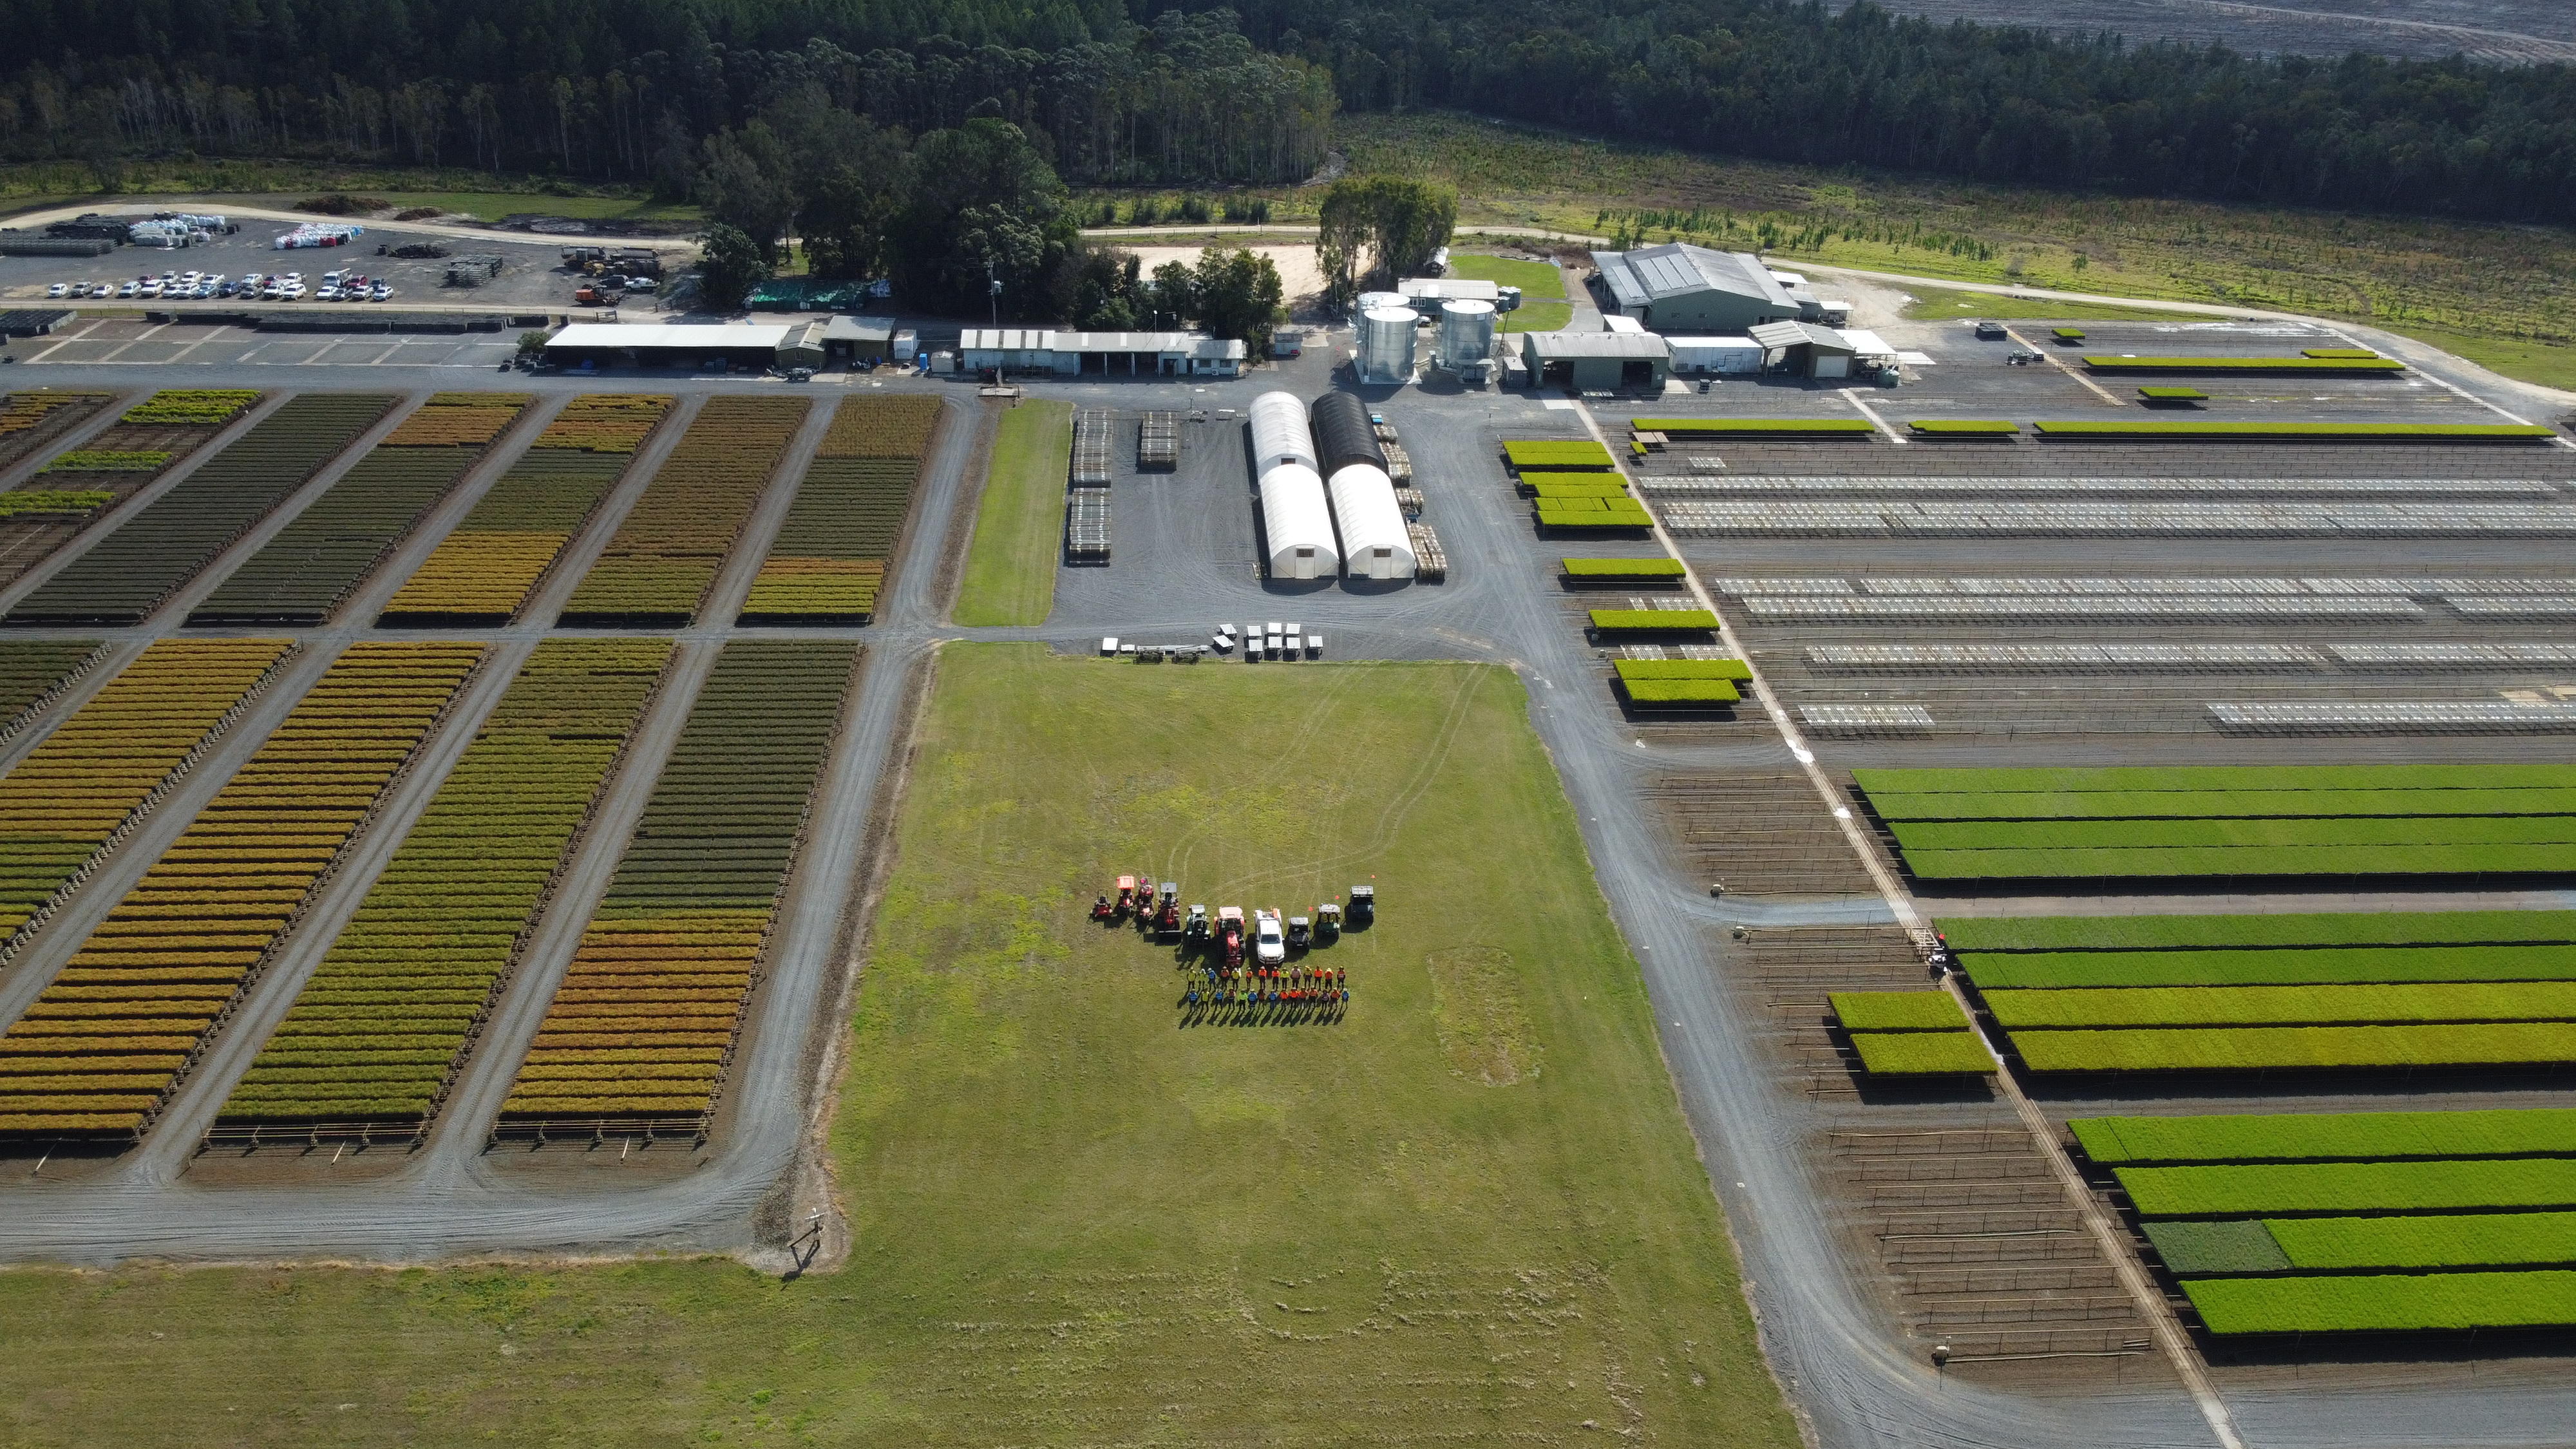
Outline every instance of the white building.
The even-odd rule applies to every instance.
[[[1418,563],[1388,474],[1372,463],[1354,463],[1335,471],[1327,485],[1333,513],[1339,529],[1345,567],[1351,576],[1382,580],[1413,579]]]
[[[1337,550],[1323,482],[1312,468],[1299,463],[1282,463],[1260,475],[1264,538],[1269,576],[1274,579],[1291,580],[1330,579],[1340,574],[1340,554]]]
[[[1087,332],[1022,328],[970,329],[963,331],[958,357],[963,371],[1044,372],[1067,376],[1087,373],[1235,377],[1241,374],[1248,352],[1242,340],[1221,340],[1190,332]]]

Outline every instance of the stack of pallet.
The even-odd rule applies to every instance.
[[[1425,509],[1425,497],[1419,489],[1400,487],[1394,490],[1395,499],[1400,509],[1408,520],[1418,519]]]
[[[1417,581],[1434,582],[1445,581],[1446,571],[1445,552],[1432,529],[1427,524],[1412,522],[1407,525],[1408,537],[1416,557],[1417,565],[1416,577]]]
[[[1111,557],[1111,527],[1110,490],[1104,487],[1076,487],[1069,490],[1066,529],[1066,554],[1068,562],[1106,565]]]
[[[1408,454],[1400,447],[1391,443],[1381,445],[1387,460],[1387,471],[1391,480],[1400,484],[1410,482],[1413,476]]]
[[[1173,471],[1177,468],[1180,453],[1179,416],[1176,412],[1147,412],[1140,422],[1138,449],[1138,465],[1141,470]]]
[[[1076,412],[1071,481],[1075,487],[1106,487],[1111,481],[1110,452],[1110,413],[1105,409],[1081,409]]]

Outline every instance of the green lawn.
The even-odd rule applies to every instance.
[[[1565,296],[1561,270],[1552,263],[1510,259],[1478,254],[1453,254],[1449,269],[1450,275],[1520,287],[1526,299],[1561,298]]]
[[[1449,271],[1452,275],[1521,287],[1525,298],[1521,308],[1498,315],[1499,330],[1506,332],[1550,331],[1563,329],[1571,321],[1572,305],[1565,298],[1562,270],[1550,263],[1506,259],[1482,254],[1453,254]]]
[[[2161,321],[2188,320],[2188,315],[2168,310],[2062,301],[2039,298],[2023,299],[2006,295],[1930,288],[1917,286],[1906,289],[1916,299],[1902,310],[1907,320],[1935,320],[1948,317],[1971,318],[2054,320],[2132,320]]]
[[[1569,324],[1572,316],[1571,302],[1525,302],[1520,308],[1499,315],[1499,331],[1522,332],[1562,330]]]
[[[538,213],[593,220],[696,219],[704,215],[702,208],[692,204],[655,201],[650,198],[463,191],[376,191],[365,193],[386,200],[399,209],[433,205],[444,211],[469,213],[488,222],[513,213]]]
[[[856,1239],[848,1265],[786,1285],[720,1260],[380,1272],[282,1267],[0,1272],[0,1443],[584,1443],[1399,1445],[1518,1438],[1574,1443],[1587,1419],[1655,1443],[1794,1447],[1799,1440],[1759,1355],[1720,1218],[1662,1065],[1639,975],[1605,917],[1571,814],[1508,670],[1462,665],[1319,665],[1275,671],[1054,659],[1040,646],[954,644],[944,651],[861,992],[830,1157]],[[1170,952],[1084,919],[1106,875],[1148,866],[1185,884],[1184,900],[1295,907],[1373,876],[1386,903],[1380,926],[1331,948],[1355,995],[1339,1026],[1179,1026]]]
[[[1065,402],[1028,402],[1004,414],[993,446],[990,468],[953,618],[961,626],[1040,625],[1050,611],[1063,524],[1072,437],[1072,404]]]
[[[2576,392],[2576,346],[2512,338],[2479,337],[2458,332],[2410,324],[2383,324],[2393,331],[2440,348],[2511,379]]]

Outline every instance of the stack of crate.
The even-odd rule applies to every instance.
[[[1140,470],[1172,471],[1177,468],[1180,449],[1179,416],[1176,412],[1158,411],[1144,414],[1139,426],[1138,465]]]
[[[1413,475],[1408,455],[1401,447],[1389,443],[1381,446],[1387,460],[1387,470],[1390,480],[1398,484],[1410,483]]]
[[[1106,487],[1111,481],[1110,452],[1111,413],[1105,409],[1081,409],[1076,412],[1071,481],[1075,487]]]
[[[1446,561],[1445,552],[1431,527],[1418,521],[1407,524],[1408,536],[1417,560],[1416,580],[1428,582],[1444,582],[1446,574]]]
[[[1066,554],[1069,563],[1107,564],[1111,555],[1111,524],[1110,489],[1077,486],[1069,491],[1066,530]]]

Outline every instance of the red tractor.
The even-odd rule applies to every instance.
[[[1133,912],[1141,910],[1144,903],[1138,895],[1138,878],[1131,875],[1120,875],[1116,880],[1115,918],[1123,920]]]
[[[1231,972],[1243,967],[1246,949],[1245,922],[1241,908],[1236,906],[1222,906],[1218,913],[1217,936],[1225,967]]]
[[[1178,889],[1176,882],[1161,882],[1159,896],[1152,923],[1155,934],[1166,937],[1179,933],[1182,926],[1181,909],[1177,899]]]

